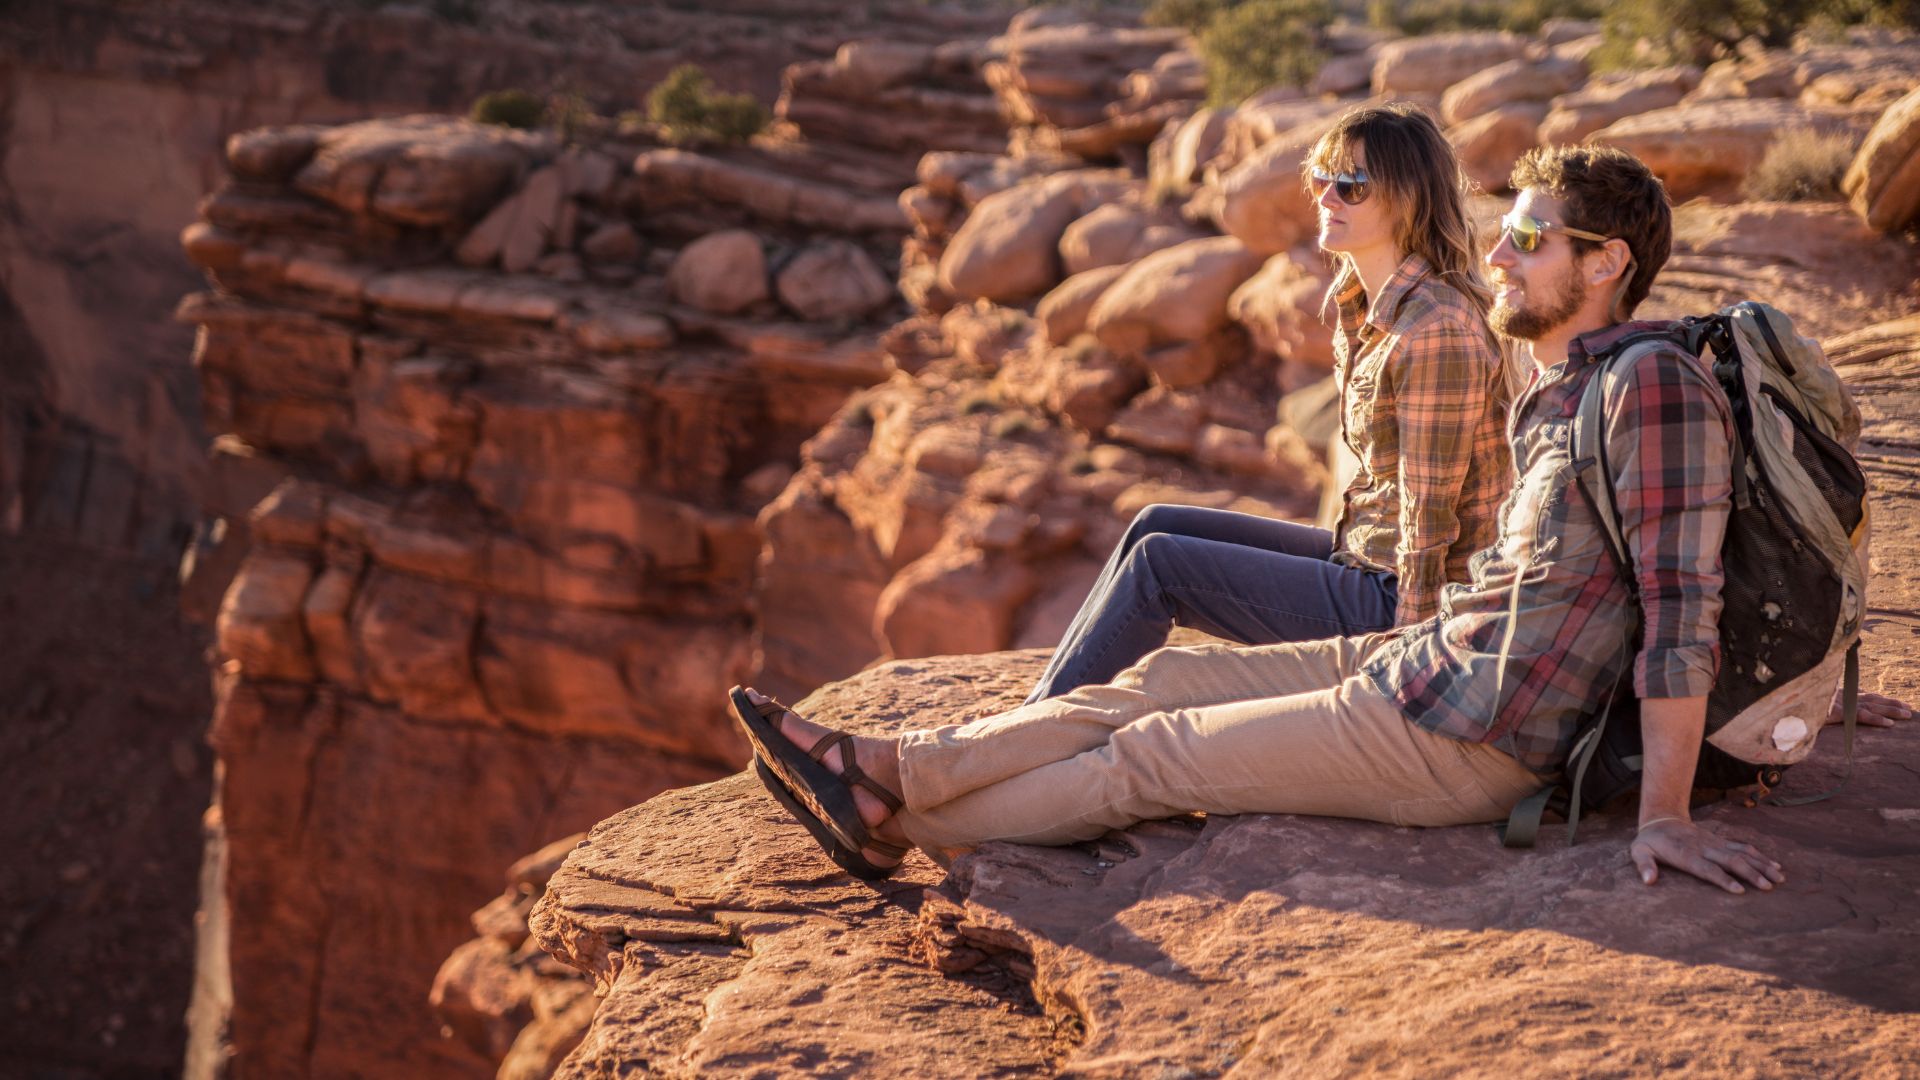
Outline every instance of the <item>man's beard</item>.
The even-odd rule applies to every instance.
[[[1513,307],[1506,301],[1498,302],[1488,314],[1489,325],[1496,333],[1512,339],[1535,341],[1569,321],[1585,303],[1588,295],[1587,282],[1577,274],[1575,266],[1570,264],[1555,290],[1540,303]]]

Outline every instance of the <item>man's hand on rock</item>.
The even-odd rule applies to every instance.
[[[1744,893],[1747,883],[1764,891],[1785,880],[1782,867],[1748,843],[1726,840],[1684,818],[1661,818],[1643,825],[1630,846],[1630,854],[1644,883],[1651,885],[1657,881],[1659,863],[1673,867],[1734,893]]]
[[[1896,720],[1904,720],[1912,717],[1912,709],[1902,700],[1875,693],[1862,692],[1858,695],[1857,722],[1860,726],[1884,728],[1893,726]],[[1842,703],[1842,694],[1836,693],[1827,720],[1828,725],[1843,723],[1845,718]]]

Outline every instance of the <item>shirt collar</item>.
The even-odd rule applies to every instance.
[[[1633,334],[1662,330],[1671,326],[1672,322],[1655,320],[1640,320],[1619,323],[1577,336],[1569,345],[1569,358],[1589,359],[1603,355],[1620,341]]]
[[[1392,327],[1402,301],[1431,271],[1431,265],[1417,252],[1406,257],[1381,289],[1378,301],[1370,304],[1358,275],[1352,275],[1350,283],[1336,297],[1340,310],[1342,327],[1349,333],[1358,333],[1363,325],[1370,326],[1376,331],[1385,332]],[[1373,318],[1367,318],[1370,310]]]

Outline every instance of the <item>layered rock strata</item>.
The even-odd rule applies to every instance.
[[[715,775],[740,755],[716,703],[749,665],[749,589],[759,544],[753,516],[789,476],[799,443],[825,423],[850,390],[886,376],[877,338],[893,296],[864,237],[781,234],[778,219],[690,241],[635,194],[635,145],[561,146],[554,138],[430,117],[335,127],[267,129],[230,142],[231,182],[210,198],[183,243],[218,288],[187,299],[179,315],[198,328],[195,362],[222,457],[267,460],[289,475],[250,516],[251,547],[218,612],[219,698],[212,738],[221,760],[234,1059],[267,1075],[468,1073],[492,1067],[459,1042],[440,1040],[425,995],[439,961],[466,934],[462,918],[516,854],[648,793]],[[385,850],[379,875],[363,872],[368,850]]]

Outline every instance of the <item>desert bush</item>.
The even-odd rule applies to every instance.
[[[967,392],[960,400],[959,409],[961,415],[974,415],[999,412],[1003,404],[992,390],[981,389]]]
[[[1038,432],[1040,427],[1033,417],[1025,413],[1009,413],[996,418],[989,428],[989,434],[996,439],[1018,439]]]
[[[1705,63],[1732,53],[1737,45],[1750,39],[1767,47],[1786,46],[1800,29],[1831,30],[1862,24],[1890,27],[1920,27],[1920,0],[1694,0],[1685,4],[1666,0],[1618,0],[1602,17],[1607,42],[1589,59],[1596,70],[1657,66],[1676,62]]]
[[[1322,34],[1334,14],[1328,0],[1248,0],[1217,14],[1201,34],[1198,43],[1207,74],[1209,104],[1220,107],[1236,105],[1251,95],[1276,84],[1307,86],[1323,63]]]
[[[546,111],[545,102],[536,95],[521,89],[508,89],[484,94],[474,101],[469,114],[472,121],[520,129],[532,129],[539,126]]]
[[[1155,0],[1142,15],[1142,24],[1153,27],[1181,27],[1197,37],[1206,29],[1215,16],[1231,7],[1233,0]]]
[[[1809,128],[1794,128],[1779,134],[1769,146],[1760,164],[1745,179],[1741,190],[1748,199],[1772,201],[1804,201],[1837,200],[1841,198],[1840,183],[1853,158],[1855,150],[1852,140],[1844,133],[1823,134]]]
[[[699,141],[744,142],[764,129],[770,120],[768,110],[749,94],[716,92],[704,70],[691,64],[678,67],[650,92],[648,98],[648,118],[676,142]]]
[[[1368,22],[1376,28],[1415,35],[1457,30],[1502,29],[1531,34],[1550,18],[1598,18],[1604,7],[1598,0],[1367,0]]]

